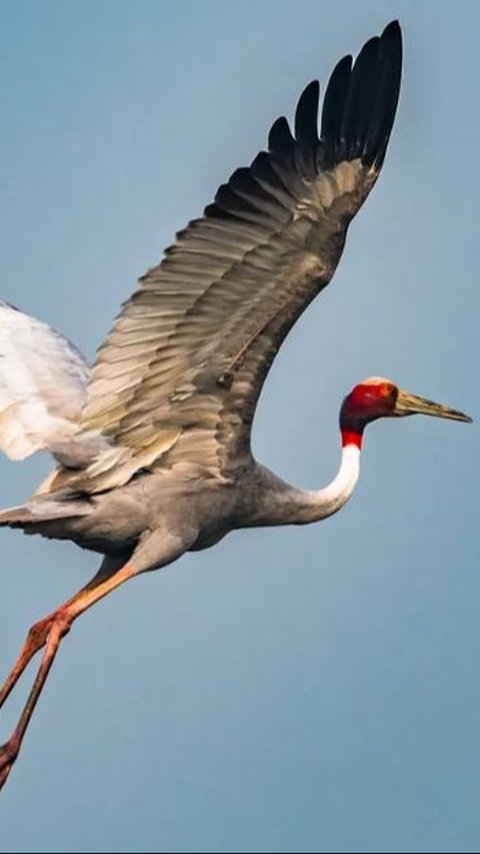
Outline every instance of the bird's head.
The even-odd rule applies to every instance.
[[[374,377],[367,379],[356,385],[343,401],[340,416],[340,422],[343,444],[355,444],[360,448],[364,429],[368,423],[383,417],[400,417],[416,414],[422,414],[466,422],[471,422],[471,418],[461,412],[400,389],[396,384],[386,378]]]

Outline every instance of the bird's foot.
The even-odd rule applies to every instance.
[[[12,736],[10,740],[0,747],[0,790],[2,789],[8,778],[10,772],[14,764],[18,754],[19,748],[16,737]]]

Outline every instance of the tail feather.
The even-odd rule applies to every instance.
[[[33,515],[30,509],[26,506],[20,506],[9,508],[3,511],[0,511],[0,526],[20,527],[30,521]]]
[[[0,527],[27,528],[31,525],[38,525],[39,523],[53,521],[65,518],[70,518],[88,515],[91,511],[89,504],[84,501],[71,501],[59,502],[44,500],[37,502],[33,502],[17,506],[0,511]]]

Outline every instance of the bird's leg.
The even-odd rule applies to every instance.
[[[31,629],[20,655],[1,692],[6,697],[34,654],[45,644],[45,650],[32,688],[19,720],[10,738],[0,749],[0,790],[6,781],[19,752],[27,728],[62,640],[69,631],[74,620],[90,607],[126,581],[141,572],[165,566],[180,557],[195,541],[199,532],[194,524],[190,524],[182,531],[178,532],[159,527],[152,531],[148,529],[139,540],[131,558],[123,566],[118,558],[112,559],[106,558],[97,574],[85,587],[46,618]]]
[[[36,623],[30,628],[20,653],[0,690],[0,709],[1,709],[17,682],[36,653],[46,644],[49,633],[58,615],[58,611],[74,603],[88,591],[96,588],[99,583],[112,576],[123,565],[124,561],[120,561],[106,556],[99,570],[87,584],[59,608]]]
[[[0,749],[0,790],[4,784],[17,757],[27,728],[63,637],[67,634],[74,620],[95,603],[136,574],[138,570],[132,563],[127,563],[113,575],[106,578],[102,568],[88,585],[46,618],[35,625],[30,631],[23,649],[2,691],[6,697],[34,654],[45,644],[45,650],[32,688],[19,720],[10,738]]]
[[[0,691],[0,709],[5,702],[34,655],[45,645],[54,617],[54,613],[39,621],[32,626],[29,631],[20,653],[15,662]]]

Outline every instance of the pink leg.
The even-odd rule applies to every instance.
[[[3,704],[34,654],[45,645],[45,650],[32,688],[19,720],[10,738],[0,749],[0,790],[6,781],[19,752],[27,728],[62,640],[77,617],[98,601],[138,572],[132,564],[127,563],[113,575],[106,576],[102,568],[87,586],[43,620],[35,624],[30,630],[21,652],[0,692],[0,706]]]
[[[4,683],[0,690],[0,710],[19,679],[36,653],[45,646],[50,631],[57,616],[58,609],[33,625],[29,631],[20,653]],[[75,603],[84,593],[97,587],[99,583],[114,575],[122,567],[123,562],[117,558],[105,557],[99,570],[88,584],[70,598],[62,607]]]
[[[30,629],[21,651],[13,667],[0,690],[0,708],[2,707],[19,679],[33,657],[45,644],[54,619],[54,613],[34,624]]]

